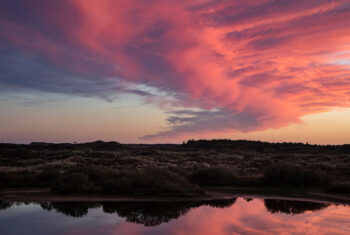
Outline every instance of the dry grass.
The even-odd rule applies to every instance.
[[[298,144],[274,144],[258,142],[240,141],[234,141],[212,142],[190,142],[184,145],[123,145],[113,142],[97,142],[82,144],[63,144],[59,145],[51,144],[17,145],[0,144],[0,173],[40,172],[50,166],[62,172],[67,171],[73,167],[101,167],[112,170],[140,170],[154,168],[170,169],[180,175],[188,177],[199,169],[223,167],[231,170],[237,178],[250,178],[262,177],[267,168],[272,165],[286,164],[321,172],[335,178],[339,183],[350,182],[350,152],[348,146],[317,146]]]

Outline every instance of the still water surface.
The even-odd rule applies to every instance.
[[[34,203],[14,203],[6,201],[0,201],[0,234],[24,234],[28,235],[51,234],[68,234],[72,235],[83,234],[192,234],[299,234],[350,234],[350,206],[300,201],[253,198],[234,198],[236,199],[217,200],[201,202],[192,201],[182,202],[56,202]]]

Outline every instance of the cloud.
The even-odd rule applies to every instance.
[[[347,61],[350,48],[350,4],[346,1],[313,0],[309,1],[279,1],[275,0],[255,1],[202,0],[184,1],[143,0],[133,1],[92,0],[87,2],[82,0],[51,2],[39,1],[32,5],[5,0],[0,3],[0,35],[2,74],[0,82],[11,85],[86,96],[96,96],[106,99],[114,96],[114,92],[123,92],[141,95],[149,102],[157,102],[160,107],[170,111],[167,131],[145,137],[152,138],[166,135],[174,136],[189,132],[193,133],[223,131],[250,131],[281,127],[300,120],[300,116],[325,111],[332,107],[350,107],[350,68],[348,63],[334,63],[334,61]],[[18,54],[9,56],[7,51],[14,51]],[[118,85],[117,81],[135,85]],[[180,111],[192,109],[191,113]],[[146,89],[135,89],[144,85]],[[25,59],[22,54],[31,55]],[[156,96],[159,91],[163,96]]]
[[[93,74],[82,74],[68,70],[64,68],[49,63],[43,58],[30,54],[19,51],[8,49],[0,46],[0,81],[1,85],[0,90],[2,92],[20,91],[24,89],[72,95],[88,97],[97,97],[108,101],[112,101],[118,98],[119,93],[135,94],[144,97],[156,97],[160,94],[155,90],[146,86],[140,86],[131,82],[124,81],[116,78],[103,77],[99,77]]]
[[[194,133],[206,133],[210,129],[215,130],[215,132],[224,132],[227,130],[238,130],[247,132],[254,129],[259,127],[261,123],[258,119],[258,117],[253,115],[248,112],[241,112],[236,114],[223,110],[202,110],[198,111],[188,110],[178,110],[176,111],[169,111],[168,114],[170,115],[167,120],[171,127],[171,129],[158,133],[154,135],[148,135],[143,137],[143,139],[166,138],[172,138],[176,137],[180,135],[190,135]]]

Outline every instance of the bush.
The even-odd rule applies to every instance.
[[[101,185],[103,183],[101,182],[113,180],[121,176],[121,174],[119,170],[116,170],[109,168],[98,166],[93,166],[89,167],[84,171],[92,182],[97,185]]]
[[[39,177],[40,180],[43,186],[51,186],[61,175],[57,167],[53,166],[48,166],[44,167],[38,177]]]
[[[151,196],[155,195],[160,196],[160,195],[177,196],[192,196],[202,194],[202,192],[199,187],[192,184],[185,178],[176,174],[165,169],[159,169],[154,168],[150,169],[146,169],[137,171],[131,171],[123,172],[121,177],[117,178],[113,180],[106,181],[103,188],[104,192],[112,194],[121,195],[147,195]]]
[[[324,186],[328,185],[330,181],[330,177],[324,173],[319,171],[311,170],[299,166],[284,164],[280,164],[278,165],[274,165],[269,167],[265,170],[263,178],[263,182],[268,185],[277,186],[297,187],[318,186]]]
[[[350,183],[348,182],[344,182],[346,183],[333,183],[329,185],[326,189],[328,192],[336,193],[340,193],[349,194],[350,192]]]
[[[212,168],[205,168],[199,169],[193,172],[189,177],[191,181],[192,182],[199,185],[204,186],[232,186],[237,184],[237,179],[233,171],[227,168],[218,167],[214,167]]]
[[[86,174],[73,172],[74,173],[67,173],[58,178],[53,184],[52,190],[55,191],[62,193],[83,193],[95,191],[95,188],[91,182]]]
[[[38,173],[33,172],[29,171],[20,171],[16,172],[0,172],[0,187],[6,188],[27,187],[38,187],[43,186],[43,184],[40,178]]]

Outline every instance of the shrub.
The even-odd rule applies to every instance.
[[[97,185],[101,185],[103,183],[101,182],[113,180],[121,176],[121,174],[119,170],[116,170],[109,168],[98,166],[90,166],[92,167],[88,167],[85,171],[86,173],[89,177],[89,179]]]
[[[167,170],[163,169],[151,168],[153,169],[147,169],[136,171],[131,171],[123,172],[121,177],[117,178],[113,180],[106,181],[103,188],[104,192],[112,194],[121,195],[152,195],[189,196],[201,194],[202,192],[199,187],[192,184],[185,178]]]
[[[199,185],[204,186],[232,186],[237,184],[237,179],[233,171],[227,168],[217,167],[213,167],[211,168],[205,168],[199,169],[193,172],[189,177],[191,181],[192,182]]]
[[[237,178],[237,183],[239,186],[248,187],[259,187],[264,186],[264,184],[263,180],[261,176],[239,176],[241,177]]]
[[[21,187],[39,187],[43,185],[39,177],[38,173],[27,171],[19,171],[17,172],[0,172],[0,187],[6,187],[10,188]]]
[[[58,178],[53,184],[52,190],[55,191],[62,193],[82,193],[91,192],[95,190],[94,186],[93,185],[86,174],[73,172],[74,173],[67,173]]]
[[[38,177],[39,177],[40,181],[41,182],[43,186],[51,186],[61,175],[57,167],[53,166],[47,166],[45,167],[44,167]]]
[[[328,192],[336,193],[340,193],[349,194],[350,192],[350,184],[349,182],[345,182],[343,183],[333,183],[329,185],[326,189]]]
[[[88,176],[89,180],[96,184],[101,184],[101,182],[111,179],[114,179],[115,177],[119,177],[121,174],[119,170],[117,170],[110,168],[102,166],[93,165],[91,166],[76,166],[72,167],[66,171],[69,174],[76,173],[80,173],[84,174]]]
[[[265,170],[263,178],[263,182],[268,185],[277,186],[303,187],[312,186],[326,186],[330,181],[330,177],[324,173],[319,171],[311,170],[299,166],[284,164],[274,165],[269,167]]]

